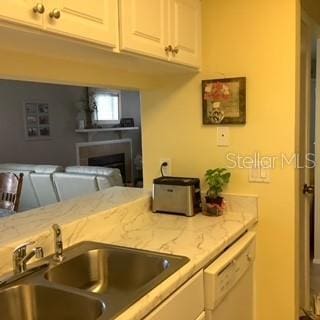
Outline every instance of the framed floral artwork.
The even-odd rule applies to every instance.
[[[206,80],[202,80],[202,96],[203,118],[203,124],[219,125],[222,124],[246,124],[246,77],[240,77],[238,78],[230,78]]]

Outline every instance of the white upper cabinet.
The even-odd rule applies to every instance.
[[[0,21],[10,22],[68,37],[94,43],[115,51],[129,52],[193,67],[199,68],[201,56],[200,52],[201,44],[201,9],[200,0],[92,0],[88,1],[80,0],[0,0]]]
[[[170,38],[170,43],[173,47],[172,51],[172,61],[193,66],[200,66],[201,54],[200,50],[201,46],[201,10],[199,1],[191,0],[170,0],[170,23],[171,27]]]
[[[168,10],[168,4],[167,0],[122,0],[120,3],[120,17],[121,21],[120,26],[120,49],[131,52],[139,53],[158,58],[167,60],[168,57],[165,49],[168,44],[168,25],[169,21]]]
[[[118,0],[92,0],[88,1],[70,0],[46,0],[47,6],[47,11],[45,15],[45,27],[47,30],[73,37],[95,42],[114,48],[117,47],[118,37]]]
[[[0,5],[0,19],[16,23],[29,25],[29,26],[41,28],[42,27],[43,21],[43,16],[45,12],[45,8],[42,0],[37,1],[35,0],[1,0]]]
[[[62,34],[71,37],[85,40],[103,45],[112,48],[118,48],[118,40],[119,36],[118,25],[118,0],[89,0],[91,1],[76,0],[1,0],[0,7],[0,19],[26,25],[32,27],[42,28],[51,32]]]
[[[120,0],[120,49],[126,51],[138,53],[182,64],[196,67],[200,66],[201,13],[200,0]]]

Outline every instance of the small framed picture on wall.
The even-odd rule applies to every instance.
[[[246,123],[246,77],[241,77],[239,78],[230,78],[206,80],[202,80],[202,100],[203,124],[208,125],[217,125],[242,124]]]
[[[37,102],[24,102],[24,115],[25,129],[26,139],[29,140],[50,139],[50,126],[49,107],[49,103]]]

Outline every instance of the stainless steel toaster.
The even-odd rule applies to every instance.
[[[153,212],[158,212],[179,214],[184,215],[189,217],[194,215],[202,210],[201,202],[200,181],[198,178],[175,177],[163,176],[165,177],[160,177],[153,180],[152,209]]]

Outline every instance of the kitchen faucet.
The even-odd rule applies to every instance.
[[[53,257],[53,260],[57,262],[62,262],[64,258],[63,254],[63,250],[62,233],[61,228],[58,224],[54,224],[53,223],[52,228],[54,232],[54,243],[55,253]]]
[[[32,245],[36,242],[33,241],[32,242],[28,242],[18,246],[15,250],[14,250],[12,259],[13,265],[13,270],[14,274],[18,274],[23,273],[27,270],[27,263],[30,259],[34,257],[39,258],[43,258],[43,248],[41,247],[36,247],[32,249],[28,255],[27,252],[27,246]]]

